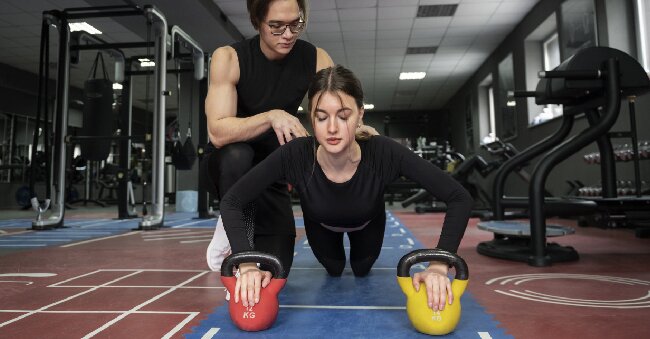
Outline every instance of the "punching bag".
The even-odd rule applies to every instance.
[[[80,134],[83,136],[112,136],[113,134],[115,121],[112,108],[113,100],[113,92],[112,83],[108,75],[101,52],[98,52],[90,72],[91,74],[84,84],[84,93],[83,124]],[[80,141],[81,155],[88,160],[95,161],[99,161],[106,160],[110,152],[112,140],[108,139],[99,139],[97,140],[84,140]],[[97,78],[97,71],[101,63],[103,78]]]

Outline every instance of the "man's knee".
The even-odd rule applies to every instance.
[[[254,152],[251,146],[245,143],[234,143],[222,147],[218,152],[218,159],[219,173],[223,176],[234,177],[238,178],[240,177],[252,168],[253,164]]]

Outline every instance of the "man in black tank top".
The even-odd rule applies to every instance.
[[[218,49],[213,53],[210,68],[210,83],[205,105],[209,135],[211,143],[201,165],[203,173],[207,173],[209,191],[221,199],[237,180],[281,145],[295,138],[308,135],[306,131],[296,116],[299,105],[305,95],[312,77],[319,70],[333,65],[331,58],[324,50],[298,38],[306,24],[306,11],[305,0],[247,0],[247,6],[252,25],[260,33],[254,37]],[[288,271],[292,264],[295,239],[295,227],[292,209],[286,183],[276,183],[268,188],[260,198],[246,207],[247,237],[252,248],[278,256]],[[218,272],[224,256],[228,254],[230,248],[220,219],[215,230],[215,234],[206,254],[209,267]]]

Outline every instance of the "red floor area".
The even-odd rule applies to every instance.
[[[204,253],[208,241],[186,242],[193,233],[204,234],[206,229],[186,229],[182,232],[170,228],[160,231],[139,233],[68,247],[50,247],[0,256],[0,273],[53,273],[57,275],[42,277],[0,277],[0,338],[79,338],[87,335],[100,338],[160,338],[168,335],[173,338],[181,338],[224,301],[224,290],[220,287],[219,274],[205,271]],[[489,258],[476,253],[477,242],[491,239],[492,234],[476,229],[476,220],[472,220],[459,251],[470,267],[470,282],[468,290],[505,329],[516,338],[645,338],[650,332],[650,324],[647,320],[650,315],[650,240],[635,238],[631,230],[607,230],[592,228],[577,228],[576,234],[554,240],[563,244],[574,246],[581,255],[580,261],[536,268],[520,263]],[[396,212],[396,216],[427,246],[435,246],[442,222],[443,215]],[[526,274],[543,275],[536,280],[526,280]],[[550,280],[548,274],[566,274]],[[516,276],[512,280],[500,279],[506,276]],[[572,221],[560,220],[564,224],[572,225]],[[589,275],[579,279],[576,274]],[[599,281],[592,276],[602,276]]]
[[[189,331],[208,313],[223,302],[225,293],[219,282],[219,273],[205,271],[204,252],[208,242],[185,244],[175,237],[160,241],[144,241],[153,233],[141,233],[70,247],[51,247],[1,256],[0,273],[56,273],[51,277],[14,277],[2,279],[22,282],[0,282],[0,309],[19,312],[0,312],[0,337],[23,338],[78,338],[86,336],[121,338],[137,337],[144,338],[160,338],[168,334],[178,338]],[[172,236],[177,230],[167,229],[159,233]],[[201,233],[207,229],[185,231]]]
[[[476,253],[476,246],[479,242],[492,239],[492,234],[475,228],[477,220],[472,220],[458,252],[468,263],[470,270],[470,282],[468,290],[505,329],[516,338],[647,338],[650,333],[650,282],[650,239],[635,238],[633,230],[586,228],[576,227],[575,222],[568,220],[552,220],[553,223],[574,226],[577,234],[551,240],[565,245],[572,246],[580,253],[580,261],[555,264],[549,267],[538,268],[522,263],[490,258]],[[443,214],[394,213],[427,246],[435,246]],[[502,276],[541,275],[537,281],[520,279],[491,281]],[[554,279],[548,279],[550,274],[565,275]],[[617,282],[614,278],[626,278],[631,280]]]

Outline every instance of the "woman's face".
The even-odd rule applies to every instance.
[[[330,154],[340,154],[348,149],[353,143],[355,139],[355,131],[364,113],[363,108],[358,108],[353,97],[340,91],[335,93],[329,92],[320,92],[311,99],[317,106],[312,108],[312,119],[315,136],[320,145]]]

